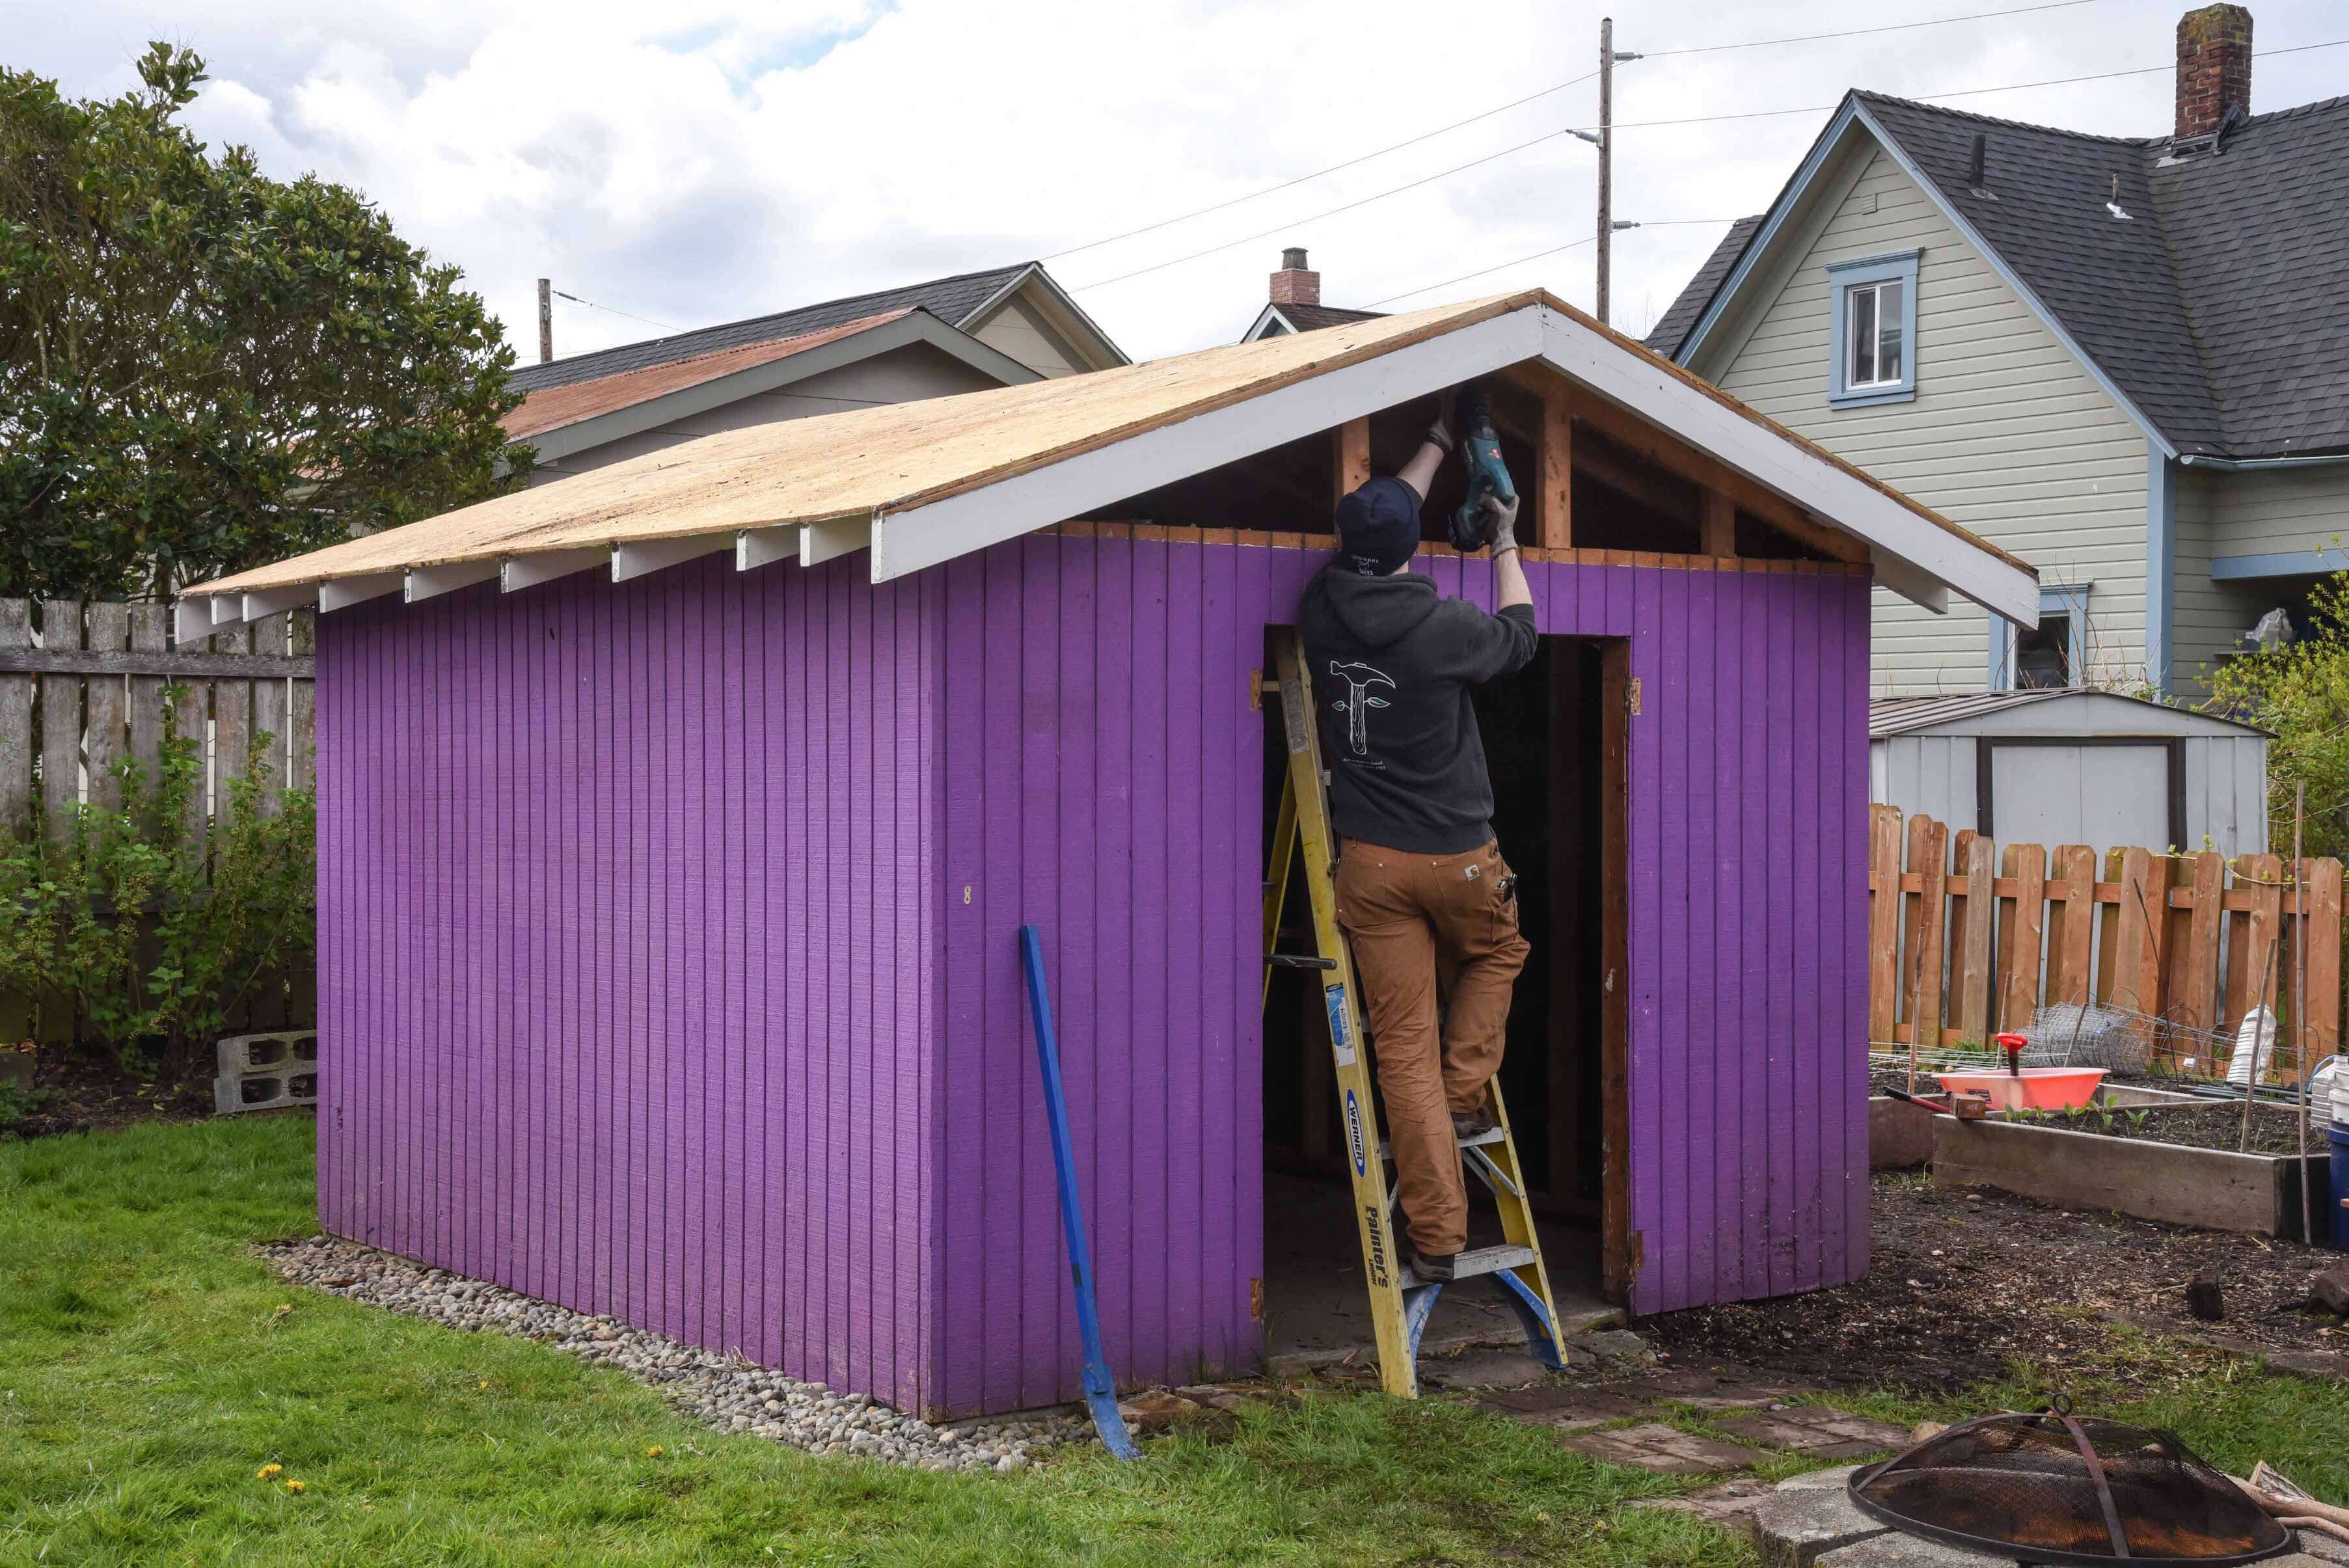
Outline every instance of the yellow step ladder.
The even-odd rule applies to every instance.
[[[1264,887],[1267,998],[1273,966],[1316,971],[1323,991],[1336,1072],[1339,1109],[1384,1388],[1399,1398],[1416,1398],[1419,1342],[1444,1285],[1417,1278],[1402,1264],[1398,1246],[1396,1202],[1386,1170],[1392,1153],[1381,1137],[1361,1004],[1349,948],[1337,921],[1333,876],[1336,856],[1307,657],[1300,634],[1290,629],[1277,634],[1277,692],[1283,720],[1288,763]],[[1510,1123],[1496,1077],[1485,1090],[1493,1129],[1460,1145],[1465,1169],[1491,1191],[1499,1211],[1506,1243],[1460,1253],[1454,1283],[1480,1276],[1494,1280],[1522,1321],[1532,1353],[1547,1367],[1565,1366],[1550,1289]],[[1292,864],[1301,858],[1314,921],[1318,954],[1309,956],[1277,953],[1278,930]]]

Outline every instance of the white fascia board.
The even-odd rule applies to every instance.
[[[1039,373],[923,310],[914,310],[899,319],[777,358],[511,442],[534,448],[541,461],[550,463],[761,394],[779,390],[799,381],[915,344],[927,344],[1007,386],[1041,379]]]
[[[873,581],[882,582],[933,566],[1183,478],[1295,440],[1536,356],[1544,348],[1539,306],[1530,305],[936,501],[876,514],[872,528]]]
[[[505,557],[500,562],[498,575],[502,593],[512,593],[608,563],[610,546],[591,546],[575,549],[543,552]]]
[[[624,543],[613,547],[610,558],[611,580],[616,584],[708,555],[730,551],[735,547],[735,533],[727,532]]]
[[[192,597],[183,595],[175,603],[173,620],[174,639],[177,644],[185,645],[200,641],[209,636],[212,624],[212,608],[209,596]]]
[[[248,593],[242,595],[242,618],[251,623],[279,613],[309,605],[315,603],[318,594],[318,584],[313,583]]]
[[[336,611],[402,590],[405,583],[405,573],[387,572],[325,581],[318,585],[318,605],[322,614]]]
[[[800,548],[800,562],[804,567],[811,567],[848,553],[869,548],[873,538],[873,524],[870,519],[854,519],[810,523],[802,531]]]
[[[405,573],[403,590],[405,602],[413,603],[495,578],[499,575],[500,562],[493,559],[409,567]]]
[[[1948,607],[1948,588],[1938,577],[1888,550],[1872,548],[1869,556],[1876,583],[1935,614],[1945,614]]]
[[[795,524],[779,527],[740,530],[735,536],[736,569],[743,573],[781,562],[801,560],[802,529]]]
[[[216,627],[237,624],[244,619],[242,595],[233,593],[222,593],[210,596],[211,624]]]
[[[1593,393],[1676,435],[1774,492],[1866,542],[1875,554],[1899,562],[2010,620],[2036,621],[2039,584],[2032,575],[1940,526],[1881,490],[1765,427],[1661,366],[1565,315],[1545,311],[1543,358]],[[1913,574],[1878,560],[1885,584],[1930,608],[1938,608]]]
[[[1260,311],[1257,318],[1239,341],[1245,343],[1259,341],[1268,336],[1268,329],[1277,322],[1282,329],[1282,335],[1294,334],[1297,328],[1280,311],[1277,304],[1268,303]]]

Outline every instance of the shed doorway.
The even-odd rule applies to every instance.
[[[1495,833],[1517,879],[1520,927],[1532,949],[1514,995],[1501,1080],[1524,1165],[1536,1180],[1535,1202],[1557,1306],[1567,1333],[1614,1316],[1622,1284],[1607,1264],[1606,1237],[1621,1234],[1625,1184],[1609,1168],[1623,1159],[1623,1018],[1605,979],[1622,966],[1622,767],[1627,648],[1614,640],[1547,636],[1526,669],[1476,694],[1476,709],[1495,791]],[[1264,1031],[1265,1239],[1263,1314],[1268,1356],[1293,1366],[1332,1361],[1374,1344],[1340,1131],[1325,1011],[1311,971],[1272,969]],[[1491,1286],[1471,1282],[1444,1292],[1422,1351],[1517,1338],[1516,1320]],[[1264,842],[1270,843],[1287,761],[1277,702],[1267,702]],[[1281,921],[1280,951],[1309,954],[1314,939],[1303,878],[1292,876]],[[1490,1198],[1471,1181],[1471,1246],[1501,1240]]]

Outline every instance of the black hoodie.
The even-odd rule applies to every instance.
[[[1299,617],[1314,686],[1336,832],[1412,853],[1453,854],[1478,848],[1491,840],[1492,791],[1470,688],[1514,673],[1531,661],[1538,637],[1531,606],[1513,606],[1494,615],[1464,600],[1441,598],[1433,579],[1405,571],[1377,577],[1361,575],[1334,562],[1308,584]]]

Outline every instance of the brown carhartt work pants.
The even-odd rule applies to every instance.
[[[1338,920],[1349,936],[1364,999],[1397,1171],[1398,1189],[1412,1241],[1425,1254],[1456,1253],[1465,1246],[1467,1210],[1462,1167],[1449,1115],[1480,1108],[1487,1083],[1501,1064],[1513,985],[1528,954],[1510,888],[1511,875],[1495,843],[1447,857],[1413,854],[1348,838],[1342,841],[1335,882]],[[1439,979],[1448,1002],[1439,1039]]]

